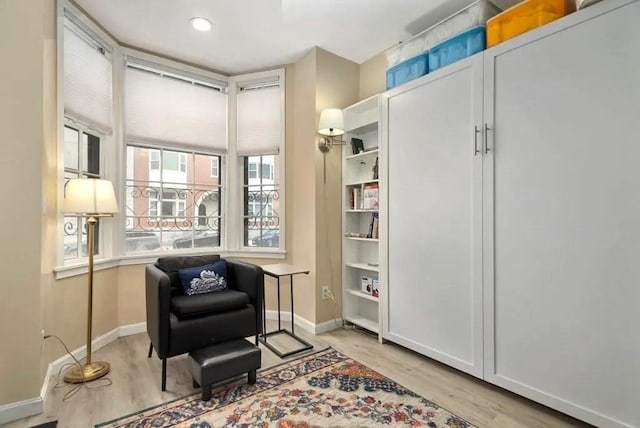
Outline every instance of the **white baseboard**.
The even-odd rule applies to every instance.
[[[320,323],[315,325],[315,333],[316,335],[331,331],[339,328],[343,325],[343,321],[341,318],[337,318]]]
[[[146,322],[142,322],[140,323],[132,324],[118,327],[118,331],[119,329],[118,336],[123,337],[132,335],[147,332],[146,326]]]
[[[38,414],[44,412],[44,401],[42,397],[37,397],[0,406],[0,425],[19,419]]]
[[[39,397],[12,403],[0,406],[0,425],[16,420],[42,413],[44,410],[44,403],[49,387],[50,380],[52,376],[57,376],[61,367],[74,362],[73,358],[70,355],[66,354],[48,365],[47,371],[45,376]],[[92,352],[98,350],[121,337],[146,332],[146,322],[145,322],[118,327],[96,338],[92,342]],[[86,357],[86,345],[83,345],[70,353],[77,359],[80,360]]]
[[[337,322],[341,322],[341,319],[327,321],[319,324],[316,324],[296,314],[294,317],[295,321],[295,325],[314,335],[321,334],[332,330],[338,328]],[[278,320],[278,312],[275,310],[266,310],[266,319],[271,320]],[[283,321],[291,321],[291,311],[280,311],[280,319]]]
[[[112,342],[119,337],[119,327],[112,330],[92,340],[92,352],[98,350]],[[74,359],[68,354],[66,354],[51,363],[51,370],[52,374],[57,373],[63,365],[73,363]],[[80,360],[86,357],[87,349],[86,345],[84,345],[71,352],[71,353],[75,359]]]

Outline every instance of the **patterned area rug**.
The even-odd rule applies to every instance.
[[[300,428],[323,427],[362,427],[395,426],[445,428],[472,428],[471,424],[367,367],[330,348],[260,372],[255,386],[237,382],[225,385],[213,390],[212,399],[208,402],[203,402],[198,393],[112,421],[97,425],[96,427],[165,427],[170,426],[196,428],[225,427]]]

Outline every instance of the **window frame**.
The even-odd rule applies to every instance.
[[[211,177],[214,178],[219,178],[220,163],[218,158],[212,158],[211,161],[210,169]]]
[[[243,226],[242,237],[244,246],[253,249],[258,248],[263,249],[276,248],[280,248],[280,244],[276,247],[259,246],[251,245],[248,235],[250,230],[259,230],[259,237],[263,237],[266,232],[277,230],[280,237],[281,221],[280,191],[281,187],[279,183],[277,185],[274,175],[275,166],[278,159],[279,155],[255,155],[251,156],[243,156],[243,208]],[[277,228],[262,227],[263,219],[275,218],[277,218]],[[250,165],[257,165],[256,170],[261,172],[255,179],[250,176]],[[261,225],[258,229],[250,229],[248,225],[252,218],[255,223],[258,218]],[[274,216],[275,211],[273,206],[275,202],[272,192],[277,192],[278,196],[278,207],[277,216]],[[249,195],[256,192],[256,188],[260,197],[249,198]],[[265,157],[273,157],[273,163],[265,162]],[[262,171],[271,171],[266,178],[262,176]],[[257,163],[251,162],[256,158],[260,158]],[[268,169],[264,167],[268,165]]]
[[[124,210],[122,239],[126,239],[126,233],[132,231],[126,228],[127,219],[143,218],[159,220],[166,219],[171,219],[177,222],[192,221],[191,229],[193,238],[201,227],[199,212],[199,204],[194,202],[191,216],[187,215],[187,204],[188,198],[181,198],[178,189],[171,186],[184,183],[177,183],[170,181],[165,181],[162,173],[165,168],[161,161],[159,180],[151,180],[150,176],[146,181],[130,179],[125,175],[123,179],[123,190],[125,202]],[[226,185],[223,179],[218,176],[218,184],[206,189],[206,194],[215,193],[220,194],[218,214],[211,218],[217,218],[218,226],[219,246],[211,247],[172,248],[168,250],[159,249],[154,251],[145,251],[127,252],[125,247],[122,252],[123,257],[144,257],[161,255],[197,253],[214,250],[219,252],[224,251],[224,238],[227,232],[224,228],[225,220],[224,221],[225,212],[222,202],[226,197]],[[211,151],[196,150],[176,145],[159,145],[144,143],[128,140],[125,144],[125,153],[128,153],[128,148],[134,148],[146,149],[150,153],[156,152],[160,154],[160,159],[164,159],[164,152],[170,152],[177,153],[185,162],[185,172],[189,172],[185,186],[185,190],[196,188],[201,191],[196,185],[201,184],[195,180],[196,169],[194,166],[191,171],[187,171],[188,157],[192,156],[192,166],[196,163],[197,156],[211,156],[218,161],[218,165],[224,166],[225,155]],[[148,215],[136,216],[130,214],[127,195],[129,183],[145,183],[150,189],[148,195],[155,194],[155,198],[148,197]],[[171,203],[173,215],[167,215],[164,211],[165,203]],[[168,192],[175,192],[175,198],[165,198]],[[128,156],[124,156],[125,170],[128,170]],[[155,202],[155,215],[152,211],[152,207]],[[159,238],[162,243],[162,232]]]
[[[64,146],[64,131],[66,126],[100,138],[100,151],[99,168],[101,178],[110,180],[113,184],[117,199],[120,182],[117,175],[117,135],[119,127],[118,119],[120,111],[116,96],[119,86],[117,61],[120,56],[120,47],[116,41],[99,27],[74,4],[67,0],[61,0],[56,5],[56,81],[57,94],[56,103],[56,156],[57,160],[56,177],[57,188],[56,193],[57,207],[56,211],[55,250],[55,273],[62,270],[77,273],[87,272],[88,258],[80,256],[72,259],[65,259],[64,250],[64,224],[65,214],[61,212],[64,202],[65,159]],[[89,43],[103,49],[103,53],[111,62],[112,91],[111,104],[111,127],[113,132],[107,133],[96,124],[86,123],[83,119],[72,114],[65,114],[64,85],[64,34],[66,25],[70,25],[82,33],[81,37],[86,39]],[[109,220],[100,223],[100,227],[96,231],[98,250],[95,256],[95,265],[102,265],[113,259],[118,243],[116,230],[119,226],[117,221]]]
[[[248,178],[251,179],[258,179],[258,164],[250,162],[249,163],[247,169]]]
[[[97,131],[72,120],[68,115],[63,123],[63,136],[66,129],[71,129],[77,133],[77,168],[67,167],[65,163],[66,154],[65,152],[66,138],[63,137],[62,146],[63,154],[63,163],[62,167],[63,173],[61,178],[63,191],[66,188],[67,176],[73,173],[74,177],[69,178],[104,178],[104,142],[105,136]],[[62,242],[63,260],[64,264],[72,264],[81,261],[88,260],[88,255],[82,256],[82,246],[83,242],[82,237],[85,234],[80,230],[86,221],[86,217],[81,215],[67,215],[62,213],[63,228],[62,235]],[[76,257],[66,258],[65,251],[65,237],[68,236],[65,231],[67,218],[76,218],[76,247],[78,252]],[[85,136],[91,136],[98,139],[99,152],[98,159],[98,174],[89,171],[90,156],[85,153],[85,144],[84,140]],[[99,218],[96,227],[94,257],[98,258],[102,257],[103,247],[102,243],[104,238]],[[87,150],[89,145],[89,141],[87,141]]]
[[[280,90],[280,98],[281,136],[277,154],[273,153],[265,153],[260,155],[276,155],[279,167],[277,180],[272,170],[273,179],[278,182],[279,200],[279,247],[258,247],[245,245],[244,232],[244,206],[245,202],[244,179],[244,156],[237,155],[236,146],[236,141],[230,141],[230,150],[235,156],[234,162],[230,162],[229,173],[233,178],[233,182],[229,184],[229,189],[238,189],[243,196],[233,204],[235,212],[228,214],[234,218],[234,234],[237,239],[236,246],[240,251],[248,253],[286,254],[286,155],[286,146],[285,129],[286,125],[285,104],[285,94],[286,82],[284,69],[275,70],[234,76],[230,77],[230,95],[233,95],[233,102],[229,106],[229,114],[232,119],[230,125],[235,131],[237,123],[237,96],[240,92],[240,87],[258,85],[271,82],[278,81]],[[259,167],[256,171],[256,178],[260,177]]]

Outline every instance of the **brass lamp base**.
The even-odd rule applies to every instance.
[[[110,369],[110,364],[106,362],[93,362],[79,366],[75,365],[65,373],[64,381],[70,383],[80,383],[93,381],[109,373]]]

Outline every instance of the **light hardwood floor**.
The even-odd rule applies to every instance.
[[[362,332],[349,329],[340,329],[318,336],[307,334],[302,329],[295,329],[298,333],[313,344],[316,350],[329,346],[370,367],[481,428],[488,427],[588,427],[588,425],[523,398],[493,386],[415,353],[393,344],[379,344],[376,339]],[[91,390],[82,389],[67,401],[63,401],[63,396],[72,386],[66,385],[55,389],[57,372],[51,380],[43,414],[11,423],[6,428],[30,427],[47,421],[58,420],[58,427],[88,427],[196,392],[192,386],[186,356],[171,358],[168,363],[167,392],[160,392],[161,361],[154,355],[151,359],[147,359],[148,339],[145,333],[121,338],[94,353],[94,360],[103,360],[111,363],[112,371],[108,376],[114,384],[103,389]],[[270,367],[283,361],[262,345],[262,367]]]

